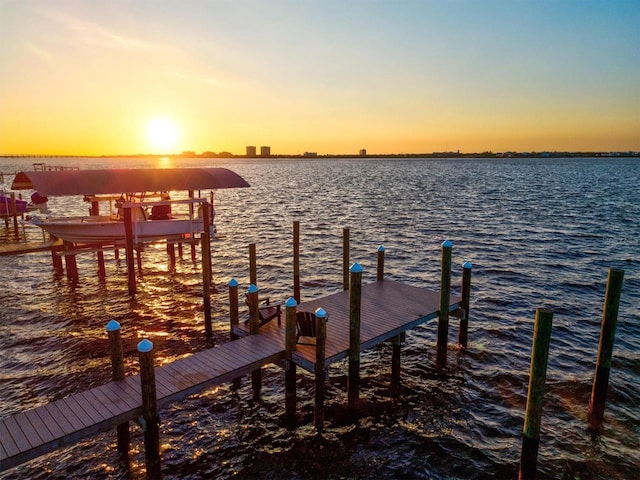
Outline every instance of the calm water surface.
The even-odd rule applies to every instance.
[[[298,384],[300,428],[290,433],[284,426],[284,374],[278,367],[265,368],[262,402],[254,403],[247,377],[237,386],[219,386],[161,411],[162,470],[165,478],[283,478],[388,479],[515,478],[518,470],[535,308],[550,307],[554,313],[538,468],[540,479],[636,479],[640,466],[640,167],[639,159],[605,158],[601,159],[467,159],[435,160],[366,159],[278,160],[184,160],[182,166],[227,166],[247,178],[252,188],[216,192],[216,224],[224,239],[212,243],[216,291],[212,298],[216,342],[227,341],[227,281],[236,277],[243,291],[248,285],[248,244],[257,243],[259,286],[264,295],[283,300],[292,294],[292,221],[300,220],[302,300],[341,290],[342,228],[351,228],[351,259],[364,265],[364,282],[375,281],[376,247],[387,247],[385,273],[393,279],[438,290],[441,241],[453,240],[454,286],[459,287],[462,262],[473,262],[472,300],[468,350],[456,349],[457,321],[451,320],[449,362],[445,376],[435,370],[435,321],[408,333],[403,350],[401,395],[390,392],[390,346],[382,345],[365,353],[362,359],[363,418],[356,427],[345,421],[347,369],[343,362],[329,368],[326,434],[317,438],[312,427],[313,377],[300,372]],[[187,252],[172,271],[162,245],[153,245],[143,253],[144,270],[135,299],[127,296],[126,265],[107,252],[107,280],[99,282],[94,254],[79,255],[80,284],[74,287],[53,272],[48,254],[0,258],[0,415],[9,415],[109,381],[110,372],[105,324],[113,317],[122,324],[128,372],[137,372],[136,343],[145,336],[152,340],[161,363],[204,348],[201,270]],[[145,478],[141,431],[134,424],[131,465],[128,470],[117,458],[114,433],[101,434],[0,475],[0,479],[99,478]],[[593,436],[586,430],[586,415],[593,377],[608,269],[621,267],[625,272],[603,435]],[[61,164],[92,168],[156,165],[153,160],[66,159]],[[83,214],[89,207],[78,198],[50,198],[53,212]],[[0,171],[31,169],[31,159],[5,159]]]

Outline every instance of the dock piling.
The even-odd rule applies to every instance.
[[[252,242],[249,246],[249,263],[250,285],[257,285],[257,267],[256,248],[256,244]]]
[[[549,309],[539,307],[536,311],[529,378],[528,392],[523,432],[523,436],[519,476],[519,480],[535,480],[537,459],[540,440],[540,431],[547,367],[550,338],[552,327],[553,312]]]
[[[121,328],[120,323],[112,319],[106,324],[106,330],[108,334],[110,349],[110,354],[112,366],[112,381],[121,381],[125,379],[124,358],[121,334]],[[119,453],[124,456],[128,456],[129,452],[130,442],[129,423],[125,422],[117,425],[117,448]]]
[[[349,228],[343,228],[343,290],[348,290],[349,288],[350,275],[349,271],[350,259],[350,232]]]
[[[385,247],[382,245],[380,245],[377,250],[377,281],[382,281],[384,278],[384,261]]]
[[[349,348],[348,395],[348,414],[352,421],[356,421],[358,416],[357,409],[359,397],[360,375],[360,333],[362,282],[362,275],[363,269],[358,263],[354,263],[350,270],[351,274],[350,278],[349,299]]]
[[[620,269],[609,269],[603,312],[596,367],[589,405],[588,417],[590,430],[597,433],[601,433],[603,429],[603,423],[606,395],[608,386],[618,312],[624,276],[624,271]]]
[[[234,329],[239,323],[239,313],[238,290],[238,282],[233,278],[228,282],[229,292],[230,323],[230,340],[234,340],[238,339],[238,335],[234,333]]]
[[[123,208],[124,214],[125,236],[125,249],[128,277],[128,292],[132,297],[136,292],[136,282],[134,260],[133,232],[132,215],[132,211],[130,207]]]
[[[250,314],[249,327],[250,334],[259,334],[258,294],[259,290],[255,284],[251,284],[248,289],[247,297],[248,301]],[[251,372],[253,396],[254,401],[259,401],[261,396],[262,376],[262,372],[259,368]]]
[[[212,267],[211,256],[210,234],[208,222],[209,210],[207,202],[204,202],[202,210],[204,226],[201,235],[201,253],[202,263],[203,285],[203,293],[204,315],[205,331],[207,342],[211,343],[213,339],[212,325],[211,306]],[[175,262],[175,250],[171,261]]]
[[[443,369],[446,365],[447,359],[448,337],[449,314],[451,282],[451,255],[453,244],[450,240],[445,240],[442,244],[442,259],[441,276],[440,305],[437,338],[437,366]]]
[[[300,268],[300,221],[294,221],[293,224],[293,277],[294,297],[298,303],[301,301]]]
[[[159,425],[154,367],[153,358],[153,343],[147,339],[143,339],[137,347],[139,353],[142,402],[142,415],[144,435],[145,455],[145,460],[147,472],[147,478],[154,479],[160,478],[161,473],[160,458]]]
[[[327,314],[324,309],[319,308],[315,310],[316,322],[316,346],[315,377],[314,419],[314,425],[318,433],[323,432],[323,427],[325,415],[325,410],[324,405],[325,401],[326,381],[325,361],[326,345],[326,326]]]
[[[460,319],[458,343],[461,347],[466,348],[468,343],[468,326],[470,302],[471,276],[472,268],[472,263],[468,261],[463,264],[461,293],[460,310]]]
[[[297,303],[294,297],[290,297],[285,303],[285,359],[286,363],[285,374],[285,398],[286,420],[288,428],[293,428],[296,422],[295,419],[297,398],[296,387],[296,365],[292,360],[293,351],[296,351],[296,325]]]

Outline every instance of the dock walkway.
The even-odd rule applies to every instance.
[[[27,461],[52,451],[75,443],[84,437],[112,429],[121,423],[141,417],[141,388],[139,375],[131,375],[120,381],[113,381],[101,386],[44,405],[36,408],[0,419],[0,471],[5,471]],[[159,409],[213,385],[224,383],[270,363],[275,363],[284,358],[284,347],[267,336],[256,335],[196,353],[155,369],[157,401]]]
[[[134,375],[53,402],[36,408],[0,419],[0,471],[5,471],[29,460],[76,442],[86,436],[109,430],[121,423],[141,417],[141,389],[139,375]],[[277,363],[284,359],[285,324],[283,311],[282,326],[273,321],[262,327],[258,335],[248,335],[248,327],[241,325],[234,330],[244,338],[184,357],[155,369],[157,400],[159,409],[208,388],[226,382],[271,363]],[[361,307],[361,350],[371,347],[437,317],[439,313],[439,293],[393,281],[386,280],[362,286]],[[326,365],[347,357],[349,342],[349,291],[340,292],[300,304],[297,311],[312,311],[321,306],[328,314],[326,349]],[[308,345],[298,345],[292,360],[303,368],[313,371],[315,360],[315,347]],[[460,298],[451,296],[450,311],[455,312],[459,307]]]

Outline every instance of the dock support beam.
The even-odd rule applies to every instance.
[[[133,296],[136,292],[136,281],[134,259],[133,232],[132,215],[132,211],[130,207],[124,207],[123,210],[124,214],[125,236],[125,248],[128,277],[128,293]]]
[[[522,448],[519,475],[519,480],[534,480],[536,475],[536,468],[540,437],[540,431],[549,347],[550,338],[552,327],[553,312],[549,309],[539,308],[536,312],[529,378],[528,392],[524,424]]]
[[[322,433],[323,429],[325,414],[325,409],[324,405],[325,401],[326,381],[325,361],[326,351],[326,326],[327,314],[324,309],[319,308],[315,310],[316,321],[316,345],[315,376],[314,418],[314,425],[318,433]]]
[[[238,335],[234,331],[235,327],[239,325],[239,312],[238,289],[238,282],[233,278],[228,282],[229,292],[230,323],[230,340],[234,340],[238,339]]]
[[[106,326],[106,330],[108,334],[110,349],[110,354],[112,366],[112,381],[121,381],[125,379],[124,360],[123,348],[122,344],[120,324],[116,321],[111,319]],[[117,425],[117,448],[119,453],[124,457],[129,456],[130,440],[129,423],[125,422]]]
[[[441,290],[440,291],[440,303],[439,318],[437,336],[437,367],[444,368],[447,362],[448,332],[451,282],[451,254],[453,243],[449,240],[445,240],[442,244]]]
[[[248,289],[247,297],[250,311],[249,328],[250,334],[259,334],[258,294],[259,290],[255,284],[251,284]],[[251,378],[252,376],[252,382],[253,398],[256,402],[260,400],[262,383],[262,370],[259,368],[252,371]]]
[[[249,244],[249,264],[250,284],[257,285],[257,268],[256,249],[256,245],[256,243]]]
[[[65,254],[65,262],[67,273],[67,278],[72,284],[76,284],[79,280],[79,276],[77,268],[77,263],[75,254]],[[73,243],[65,241],[63,241],[63,250],[66,252],[70,252],[73,248]]]
[[[343,231],[343,290],[348,290],[350,278],[349,274],[350,254],[350,232],[349,228],[344,228]]]
[[[350,270],[351,274],[350,278],[349,299],[349,361],[348,384],[348,415],[352,421],[356,421],[358,416],[357,408],[358,408],[360,380],[360,335],[362,280],[362,268],[358,263],[354,263]]]
[[[137,349],[139,353],[141,386],[142,398],[142,422],[144,434],[145,454],[145,460],[148,479],[159,479],[161,475],[159,434],[159,418],[158,414],[154,366],[153,359],[153,345],[151,341],[145,339],[138,343]]]
[[[297,401],[296,384],[296,365],[292,360],[292,355],[296,348],[296,325],[297,303],[295,298],[291,297],[285,303],[285,358],[286,362],[285,375],[285,399],[286,423],[288,428],[294,428],[296,423],[296,405]]]
[[[603,429],[603,421],[610,371],[618,312],[623,282],[624,271],[619,269],[609,269],[603,312],[596,367],[589,407],[588,417],[590,430],[597,433],[601,433]]]
[[[294,221],[293,224],[293,277],[294,297],[296,302],[300,303],[301,299],[300,270],[300,221]]]
[[[203,291],[204,315],[206,339],[210,344],[212,341],[212,336],[211,297],[212,270],[211,259],[211,250],[209,224],[209,210],[208,203],[204,202],[202,210],[203,214],[204,229],[201,235],[202,265],[203,277]]]
[[[460,313],[459,336],[458,341],[459,346],[466,348],[468,343],[468,326],[470,302],[471,276],[472,268],[471,262],[465,262],[463,265],[462,279],[461,292]]]
[[[376,280],[379,281],[383,281],[384,279],[384,261],[385,247],[382,245],[380,245],[377,250],[377,271]]]

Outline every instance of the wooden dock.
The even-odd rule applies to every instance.
[[[70,396],[36,408],[0,419],[0,471],[4,471],[44,454],[75,443],[84,437],[115,428],[118,424],[141,417],[141,388],[139,376],[135,375]],[[180,359],[155,369],[158,407],[165,406],[211,386],[229,381],[267,364],[279,362],[284,356],[283,346],[268,336],[256,335],[218,346]]]
[[[36,457],[79,441],[83,437],[112,429],[121,423],[141,417],[141,379],[136,375],[58,400],[34,409],[0,419],[0,471],[5,471]],[[217,384],[224,383],[268,364],[281,362],[285,356],[284,344],[285,334],[283,310],[283,321],[280,327],[275,320],[262,327],[258,335],[248,335],[248,326],[242,325],[235,328],[243,338],[180,359],[157,368],[155,374],[158,406],[162,407]],[[371,347],[437,317],[439,313],[440,294],[425,289],[387,280],[362,286],[361,321],[361,350]],[[349,344],[349,291],[342,291],[335,294],[299,304],[298,311],[312,311],[321,306],[328,314],[326,348],[326,365],[347,357]],[[315,346],[299,345],[291,358],[295,364],[312,372],[315,364]],[[451,296],[450,311],[455,313],[460,307],[460,297]]]
[[[362,350],[370,348],[437,317],[439,312],[440,293],[426,289],[388,280],[362,286],[361,323],[360,340]],[[336,362],[348,356],[349,340],[349,291],[345,290],[320,299],[299,303],[297,310],[313,312],[320,307],[328,313],[326,347],[326,365]],[[316,359],[315,358],[315,346],[299,344],[292,359],[296,364],[313,373]],[[283,312],[282,326],[278,326],[274,320],[260,328],[260,334],[272,336],[284,344],[285,333]],[[460,296],[450,296],[450,312],[455,312],[459,309]],[[240,336],[249,335],[249,326],[242,324],[235,328],[235,333]]]

